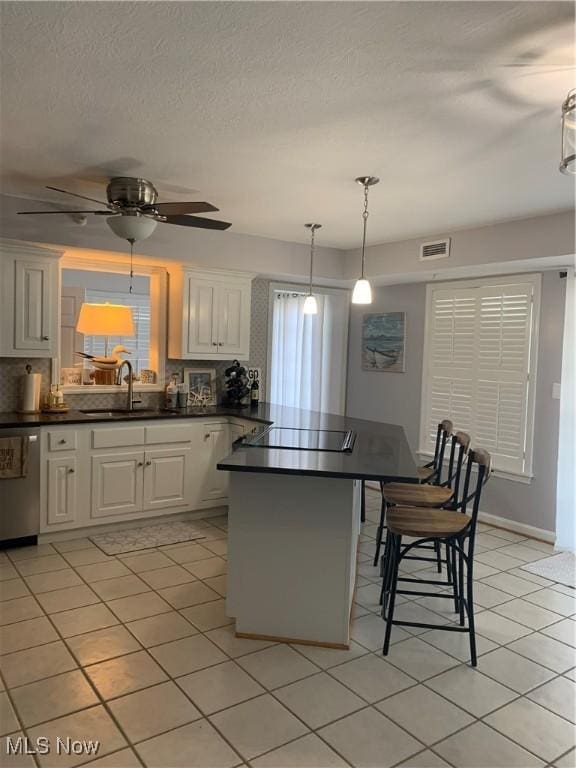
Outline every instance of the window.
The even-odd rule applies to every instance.
[[[131,353],[127,356],[137,377],[144,371],[152,371],[151,375],[147,373],[143,381],[135,381],[135,387],[144,390],[163,389],[166,354],[166,323],[167,271],[162,267],[136,263],[132,282],[133,290],[130,294],[129,265],[114,257],[114,261],[103,258],[97,260],[70,255],[61,260],[61,292],[59,369],[54,372],[68,392],[82,391],[89,385],[92,392],[117,392],[117,385],[106,383],[95,383],[93,367],[89,360],[83,360],[78,352],[99,356],[110,354],[116,345],[121,344]],[[78,333],[76,329],[80,309],[84,302],[98,304],[106,303],[128,305],[132,308],[136,335],[130,337],[90,335]]]
[[[495,469],[514,475],[531,476],[533,419],[540,289],[540,275],[523,275],[512,277],[428,285],[427,296],[420,443],[421,453],[433,453],[437,425],[443,418],[451,418],[455,428],[470,433],[473,444],[487,450],[492,454]]]
[[[132,354],[127,358],[131,361],[135,374],[149,367],[151,304],[149,295],[141,295],[126,293],[86,289],[85,302],[100,304],[107,302],[131,306],[136,335],[132,337],[125,337],[112,336],[107,338],[108,354],[117,344],[123,344]],[[105,356],[106,339],[102,336],[84,335],[84,352],[96,356]]]
[[[297,286],[270,284],[269,365],[270,370],[268,400],[273,403],[310,410],[317,410],[343,414],[345,405],[346,364],[349,304],[347,291],[333,289],[314,289],[318,307],[317,315],[304,315],[303,307],[307,292]]]

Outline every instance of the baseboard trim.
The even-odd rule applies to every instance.
[[[548,543],[555,544],[555,532],[547,530],[523,523],[518,522],[504,517],[485,512],[479,511],[479,521],[486,523],[498,528],[516,533],[522,534],[527,537]],[[370,490],[380,490],[379,483],[372,481],[366,481],[365,486]]]
[[[89,537],[96,534],[114,532],[178,521],[188,521],[211,518],[223,515],[228,509],[227,504],[222,506],[190,511],[168,513],[152,517],[141,518],[133,520],[126,520],[116,523],[112,522],[68,529],[59,531],[48,531],[38,534],[38,543],[43,544]]]
[[[498,528],[521,534],[527,537],[548,543],[555,543],[555,532],[547,530],[489,513],[480,511],[478,518],[480,522],[486,523]]]

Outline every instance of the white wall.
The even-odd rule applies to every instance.
[[[493,265],[493,274],[503,269],[516,272],[542,269],[542,264],[531,268],[528,262],[574,255],[576,248],[574,239],[575,223],[573,211],[559,213],[499,223],[479,228],[440,233],[416,239],[375,245],[366,250],[366,272],[369,277],[374,277],[374,283],[395,284],[416,279],[424,280],[431,279],[431,273],[437,273],[439,279],[443,279],[443,271],[461,271],[459,277],[472,276],[475,268],[483,268],[486,275],[486,265]],[[420,262],[418,257],[421,243],[446,237],[451,236],[451,253],[448,258],[429,262]],[[351,280],[358,275],[360,260],[359,251],[349,251],[346,256],[345,276]]]
[[[534,477],[529,485],[496,477],[492,478],[486,487],[481,505],[483,511],[549,531],[554,531],[559,410],[559,400],[552,399],[552,384],[560,381],[565,284],[557,271],[543,273],[536,398],[534,460]],[[376,289],[370,312],[406,311],[406,370],[405,374],[365,372],[361,370],[360,341],[362,316],[369,310],[354,306],[351,313],[348,376],[347,415],[404,425],[412,450],[417,450],[421,404],[420,399],[422,376],[422,350],[425,322],[425,283],[389,286]]]

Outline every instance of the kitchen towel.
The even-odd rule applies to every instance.
[[[28,437],[0,437],[0,479],[9,479],[25,477],[27,473],[28,447]]]

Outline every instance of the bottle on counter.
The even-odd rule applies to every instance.
[[[176,379],[178,378],[174,375],[166,387],[165,396],[165,408],[178,408],[178,385]]]
[[[254,379],[251,386],[250,393],[250,406],[256,408],[259,404],[259,383],[258,379]]]

